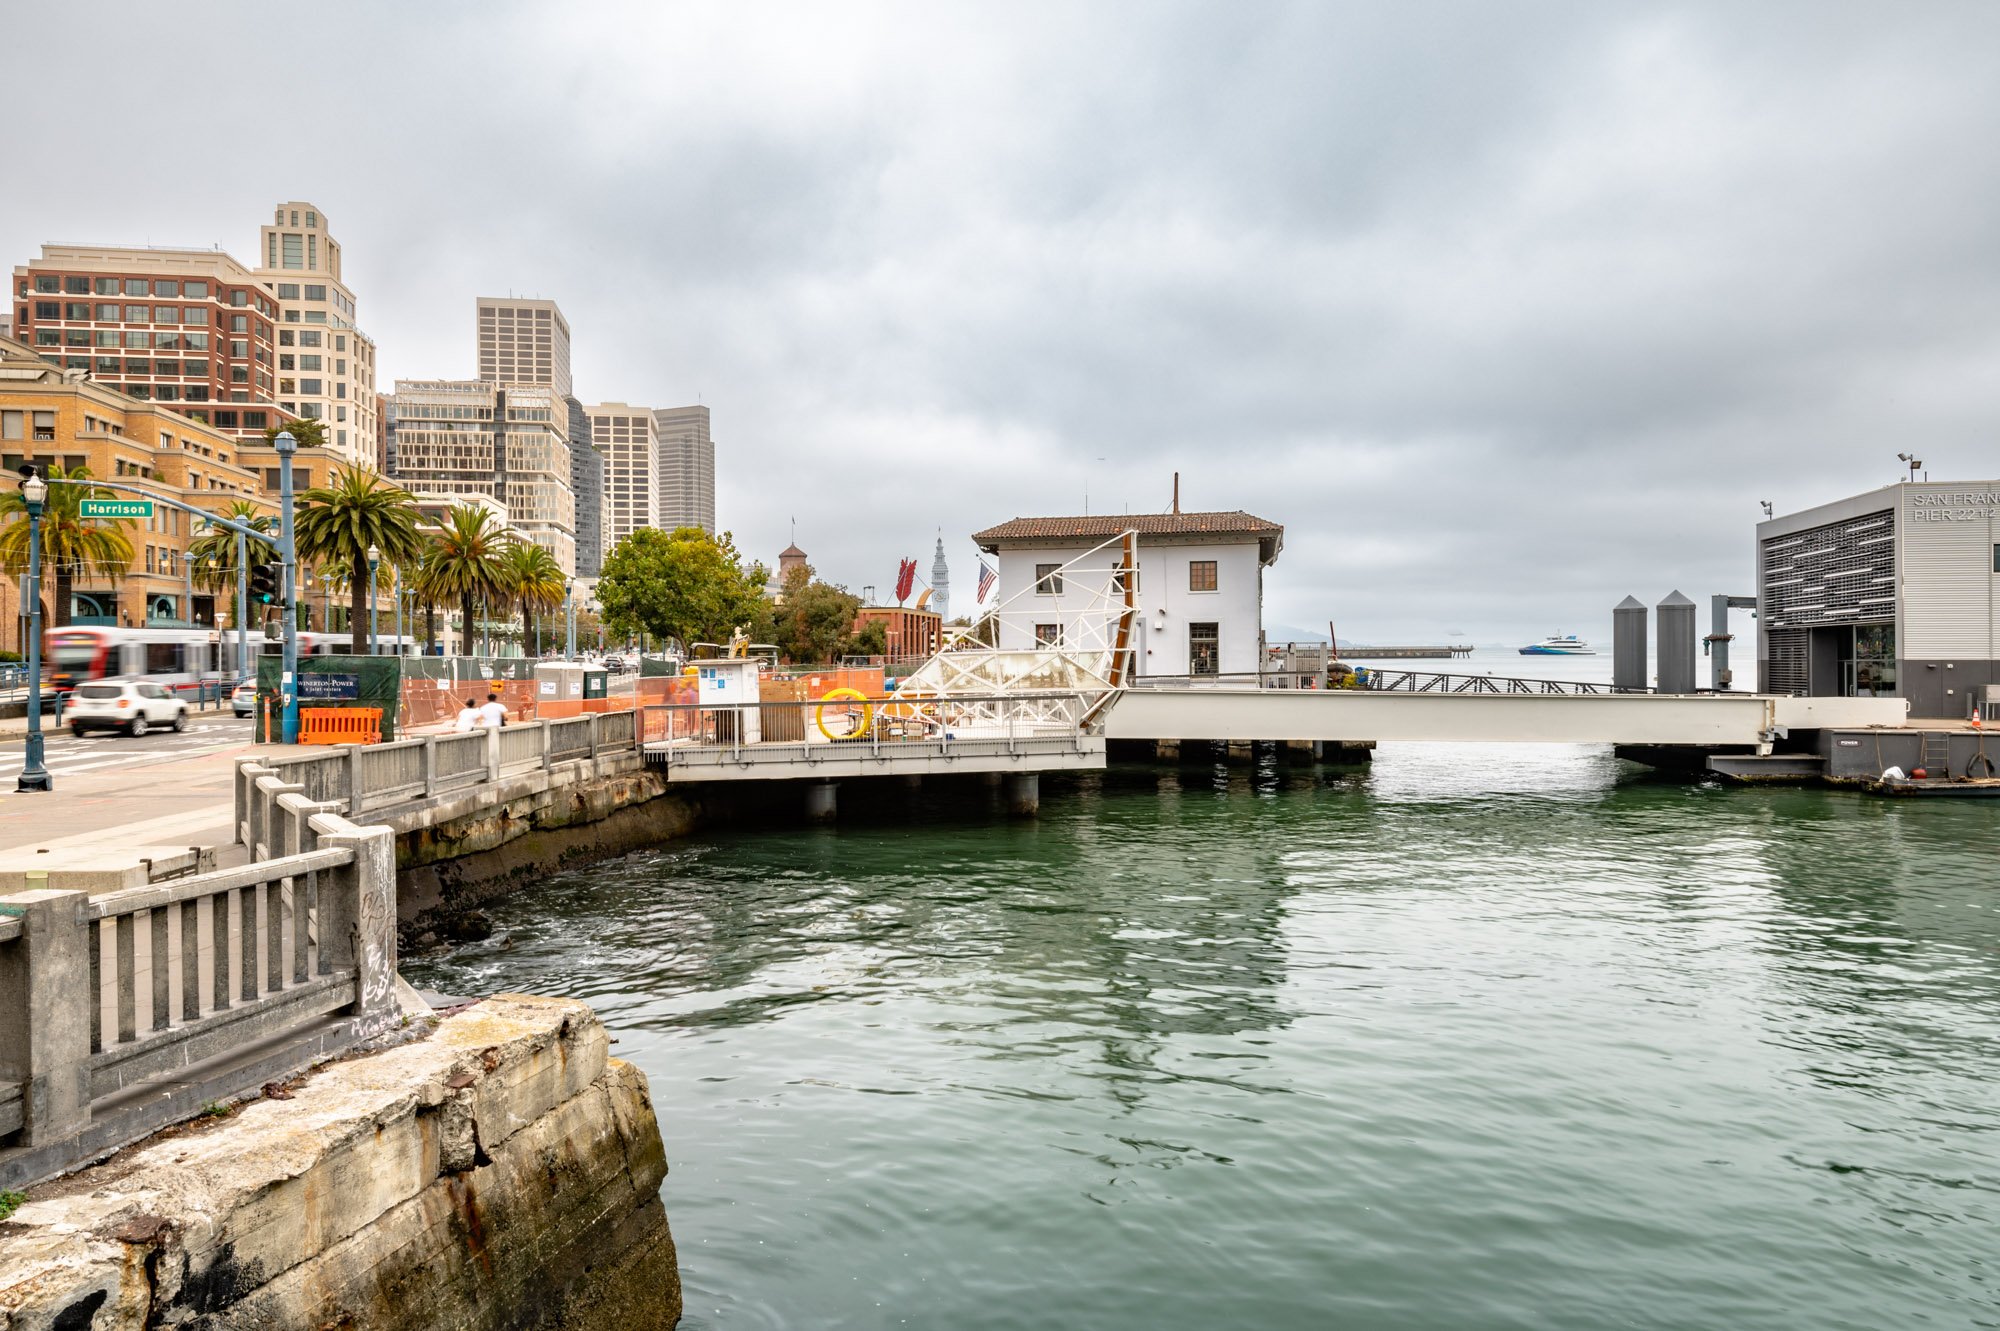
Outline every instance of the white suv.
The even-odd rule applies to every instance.
[[[91,729],[123,730],[136,737],[144,735],[155,726],[168,726],[177,732],[186,730],[189,707],[165,687],[148,681],[105,680],[78,685],[71,694],[62,718],[74,735],[81,736]]]

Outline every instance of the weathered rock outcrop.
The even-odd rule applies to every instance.
[[[0,1230],[0,1326],[10,1331],[279,1328],[671,1328],[682,1303],[674,1249],[659,1191],[667,1166],[644,1075],[607,1055],[608,1035],[584,1004],[506,994],[444,1018],[425,1039],[323,1068],[282,1098],[258,1100],[226,1119],[141,1144],[98,1166],[38,1188]]]

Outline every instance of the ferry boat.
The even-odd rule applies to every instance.
[[[1519,655],[1529,655],[1592,656],[1596,654],[1591,646],[1574,635],[1560,636],[1553,635],[1537,643],[1519,648]]]

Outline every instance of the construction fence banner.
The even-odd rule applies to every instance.
[[[380,739],[385,742],[395,740],[398,728],[398,700],[402,691],[403,666],[409,663],[408,658],[374,656],[314,655],[298,661],[297,695],[300,709],[351,708],[380,708],[382,715]],[[257,705],[254,717],[256,742],[274,742],[280,717],[282,657],[268,655],[257,657]]]
[[[497,695],[513,721],[537,719],[539,701],[534,672],[536,661],[530,658],[452,657],[406,657],[398,708],[399,720],[406,729],[453,721],[466,705],[483,706],[490,694]]]

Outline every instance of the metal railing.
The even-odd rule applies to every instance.
[[[284,852],[287,825],[280,798],[284,794],[344,815],[393,817],[397,807],[535,771],[644,749],[650,759],[673,766],[726,761],[812,764],[856,754],[1013,755],[1081,752],[1091,694],[1065,690],[968,697],[925,697],[901,693],[870,699],[792,700],[743,705],[664,704],[458,733],[429,735],[383,744],[331,747],[323,752],[247,759],[238,764],[235,794],[236,839],[258,861]]]
[[[1653,687],[1621,688],[1607,682],[1547,680],[1483,675],[1461,675],[1363,665],[1328,690],[1334,692],[1358,691],[1559,696],[1647,693],[1657,692]],[[1301,671],[1264,671],[1191,675],[1142,675],[1131,681],[1134,688],[1282,689],[1296,687]]]
[[[978,755],[1081,751],[1090,696],[1079,692],[1048,691],[1008,695],[927,697],[898,693],[882,697],[779,701],[729,705],[661,704],[636,708],[640,737],[650,759],[669,765],[713,765],[717,762],[812,764],[851,757],[857,752],[880,756],[899,754]]]
[[[235,793],[237,842],[251,848],[254,859],[279,853],[278,819],[273,794],[259,787],[259,773],[272,772],[303,798],[350,816],[376,812],[564,762],[589,760],[634,749],[635,719],[630,710],[515,724],[500,728],[428,735],[381,744],[330,747],[317,753],[252,758],[238,764]]]
[[[11,1009],[0,1009],[0,1187],[17,1187],[166,1126],[200,1107],[386,1028],[393,1016],[396,898],[393,832],[387,827],[357,827],[266,769],[256,775],[274,801],[270,830],[278,853],[263,861],[93,897],[86,892],[38,889],[0,898],[0,997]],[[233,1058],[205,1073],[200,1065],[225,1053]]]
[[[1607,682],[1545,680],[1481,675],[1460,675],[1380,669],[1371,667],[1364,678],[1366,690],[1378,691],[1432,693],[1564,696],[1654,693],[1655,689],[1649,686],[1639,688],[1619,687]]]

